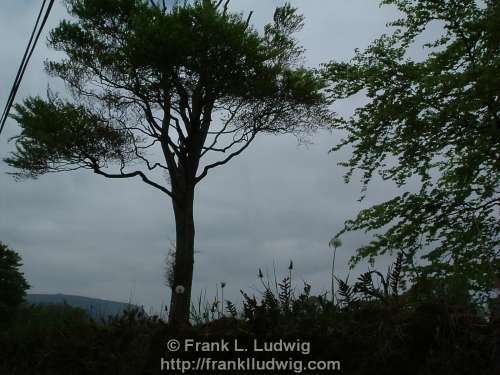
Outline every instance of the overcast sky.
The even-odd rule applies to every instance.
[[[329,239],[342,227],[344,221],[369,204],[391,198],[397,191],[389,184],[378,182],[372,184],[366,201],[359,204],[360,185],[357,179],[347,186],[341,178],[345,170],[335,164],[349,157],[348,150],[329,155],[328,150],[338,142],[342,134],[321,132],[312,137],[313,144],[302,146],[291,136],[261,136],[243,155],[213,172],[199,185],[195,202],[196,247],[193,298],[197,297],[203,288],[211,298],[219,281],[227,282],[225,297],[240,302],[240,288],[252,293],[257,284],[257,269],[272,273],[273,262],[277,265],[278,277],[286,275],[290,258],[294,261],[294,278],[298,283],[302,279],[312,283],[315,292],[329,290],[332,253],[328,246]],[[0,240],[19,252],[24,260],[23,270],[31,286],[30,293],[65,293],[137,303],[157,309],[170,300],[164,278],[164,264],[168,249],[175,236],[171,202],[162,194],[137,180],[112,181],[85,171],[47,175],[35,180],[16,181],[5,173],[11,169],[2,161],[0,165]],[[348,60],[356,47],[362,49],[386,30],[385,24],[397,16],[392,7],[379,7],[377,0],[298,0],[292,2],[306,17],[305,29],[297,36],[305,48],[307,64],[314,66],[332,59]],[[3,108],[41,2],[37,0],[1,0],[0,5],[0,33],[2,52],[0,56],[0,104]],[[28,95],[44,95],[48,85],[54,90],[65,91],[62,82],[48,78],[43,69],[43,60],[57,56],[45,46],[46,31],[33,56],[17,97],[17,101]],[[254,11],[253,21],[258,28],[271,19],[277,0],[232,0],[232,9],[245,12]],[[341,278],[347,275],[349,258],[366,237],[354,233],[346,238],[337,255],[337,273]],[[0,137],[0,159],[6,157],[14,145],[6,140],[20,131],[13,120],[8,120],[5,131]],[[57,1],[45,31],[55,26],[66,15],[63,6]],[[347,114],[359,103],[349,101],[335,106],[336,111]],[[367,265],[361,265],[357,271],[366,270]]]

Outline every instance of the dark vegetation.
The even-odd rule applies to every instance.
[[[22,265],[20,256],[1,242],[0,243],[0,325],[7,323],[12,314],[14,309],[23,301],[29,286],[20,269]]]
[[[355,283],[337,280],[337,298],[335,303],[326,295],[311,296],[311,286],[306,283],[299,290],[291,284],[291,275],[279,282],[260,279],[262,291],[258,299],[242,291],[243,308],[240,312],[231,301],[225,301],[224,310],[218,304],[208,304],[200,309],[193,308],[193,326],[181,332],[156,316],[149,316],[137,309],[131,309],[121,316],[111,317],[106,321],[93,321],[83,310],[65,305],[23,306],[19,308],[9,326],[0,332],[0,372],[7,374],[158,374],[160,358],[166,356],[166,343],[171,337],[234,338],[245,340],[253,338],[282,338],[311,340],[313,349],[308,359],[341,360],[343,374],[494,374],[493,361],[495,338],[495,328],[487,309],[478,309],[459,283],[446,285],[429,280],[421,280],[408,289],[403,288],[401,256],[386,274],[371,270],[361,275]],[[235,353],[228,353],[226,358],[231,358]]]

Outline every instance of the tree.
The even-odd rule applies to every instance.
[[[0,242],[0,317],[4,318],[9,316],[13,309],[23,302],[26,295],[26,290],[29,289],[29,285],[25,279],[20,269],[22,265],[20,256],[14,251],[8,248],[7,246]]]
[[[347,131],[347,137],[334,150],[347,146],[353,147],[353,154],[350,160],[341,164],[349,168],[346,177],[348,182],[356,168],[361,171],[365,190],[375,173],[385,180],[391,180],[403,188],[413,176],[419,176],[420,182],[416,192],[408,190],[395,198],[361,211],[355,219],[347,221],[341,233],[360,230],[374,233],[374,240],[358,249],[353,264],[362,259],[403,250],[407,258],[407,271],[415,260],[417,272],[438,277],[462,273],[467,275],[472,290],[491,291],[500,253],[499,241],[500,103],[500,5],[498,1],[414,0],[385,0],[381,4],[393,4],[404,16],[390,24],[396,30],[390,35],[383,35],[363,52],[358,51],[350,63],[332,62],[324,70],[330,81],[332,99],[348,98],[357,93],[366,93],[370,102],[356,110],[351,118],[336,120],[336,128]],[[427,36],[430,25],[443,31],[437,39],[426,44],[426,56],[422,59],[411,58],[411,53]]]
[[[259,133],[303,133],[328,123],[327,101],[323,92],[324,81],[317,72],[301,65],[302,49],[292,35],[303,26],[303,19],[289,4],[276,9],[273,20],[260,34],[250,24],[250,17],[228,12],[228,1],[199,0],[170,8],[141,0],[66,0],[73,19],[63,21],[50,34],[49,45],[67,56],[64,60],[45,64],[49,74],[63,79],[71,90],[73,101],[66,101],[49,91],[47,99],[32,97],[15,106],[15,118],[21,127],[21,133],[16,139],[16,151],[5,161],[19,170],[17,176],[36,177],[45,173],[85,168],[105,177],[119,179],[137,177],[171,198],[176,226],[176,249],[171,303],[169,317],[173,323],[183,324],[188,321],[193,270],[195,229],[193,215],[195,188],[213,168],[227,163],[246,149]],[[159,182],[162,172],[168,176],[168,183]],[[114,170],[108,168],[113,162],[116,166]],[[130,169],[140,162],[142,167]]]

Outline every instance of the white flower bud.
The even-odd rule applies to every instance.
[[[177,285],[175,288],[175,293],[179,294],[183,294],[185,290],[184,286],[180,285]]]

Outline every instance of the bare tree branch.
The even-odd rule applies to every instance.
[[[170,115],[170,119],[174,120],[175,126],[178,136],[181,141],[185,142],[186,138],[186,136],[182,130],[181,128],[179,119],[171,114]]]
[[[230,161],[232,159],[240,154],[248,147],[255,137],[258,132],[257,131],[253,131],[250,137],[241,148],[234,152],[229,155],[224,159],[220,161],[205,166],[203,172],[195,179],[195,183],[197,183],[203,179],[208,173],[209,170],[218,166],[223,165]]]
[[[215,139],[209,147],[203,147],[203,151],[201,155],[202,156],[206,154],[207,152],[212,151],[225,153],[226,152],[232,148],[237,144],[241,143],[244,141],[248,141],[248,135],[252,133],[254,131],[250,130],[245,132],[238,137],[233,137],[233,141],[226,146],[224,147],[214,147],[216,143]]]
[[[164,104],[164,117],[162,122],[161,137],[161,144],[164,157],[171,177],[177,173],[178,166],[175,161],[175,155],[177,155],[179,162],[179,164],[183,157],[181,148],[182,142],[179,143],[180,146],[175,145],[170,138],[169,132],[170,124],[170,117],[171,119],[170,110],[171,104],[170,100],[166,96]]]
[[[118,174],[114,174],[105,172],[101,170],[99,166],[95,160],[91,158],[91,167],[94,173],[104,176],[104,177],[116,179],[129,178],[140,176],[143,181],[147,184],[158,189],[168,195],[169,197],[174,198],[173,193],[166,188],[151,180],[141,171],[137,171],[126,173],[122,171]]]

